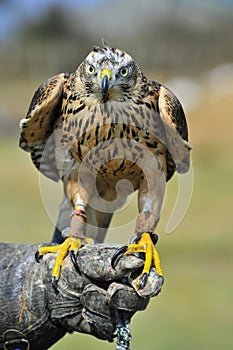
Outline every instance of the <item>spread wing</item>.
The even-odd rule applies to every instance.
[[[169,180],[173,174],[176,169],[180,173],[185,173],[188,171],[190,164],[190,156],[189,152],[192,147],[188,142],[188,129],[186,120],[184,112],[182,107],[179,101],[173,93],[168,89],[161,85],[158,91],[158,107],[166,138],[167,158],[167,180]]]
[[[62,102],[65,74],[62,73],[49,79],[40,86],[36,91],[33,97],[27,114],[25,118],[21,120],[20,125],[21,132],[19,144],[22,149],[31,153],[32,160],[37,169],[48,177],[58,182],[59,177],[56,165],[54,147],[54,140],[53,135],[54,125],[60,114]]]

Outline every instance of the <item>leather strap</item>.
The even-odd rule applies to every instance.
[[[28,350],[30,349],[30,345],[28,340],[26,339],[22,333],[14,329],[10,329],[6,331],[5,331],[3,335],[4,346],[4,350]]]

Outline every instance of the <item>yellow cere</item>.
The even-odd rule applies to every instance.
[[[110,70],[106,68],[105,70],[104,68],[100,75],[101,81],[103,79],[106,74],[108,76],[108,80],[111,81],[112,79],[112,74]]]

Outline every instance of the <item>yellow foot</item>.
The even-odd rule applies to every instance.
[[[145,253],[145,261],[143,271],[137,279],[138,283],[137,284],[137,289],[143,289],[147,282],[151,267],[154,265],[159,276],[163,276],[162,268],[161,268],[159,255],[155,247],[156,242],[157,242],[157,235],[152,234],[156,239],[153,243],[152,237],[151,239],[151,234],[146,232],[142,234],[138,242],[134,244],[129,244],[118,249],[113,256],[111,263],[113,268],[115,265],[115,263],[118,257],[123,254],[126,255],[130,255],[136,253]]]
[[[56,293],[58,293],[57,284],[57,282],[60,276],[60,273],[61,267],[65,258],[68,254],[69,253],[72,261],[76,270],[79,272],[79,271],[75,256],[74,251],[78,249],[85,244],[93,243],[93,240],[90,238],[83,238],[83,239],[71,237],[67,237],[63,243],[59,245],[49,246],[44,246],[39,248],[35,255],[36,261],[39,262],[43,256],[44,255],[50,253],[57,253],[57,256],[54,265],[52,273],[52,285]]]

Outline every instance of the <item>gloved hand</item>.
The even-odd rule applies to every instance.
[[[126,256],[121,258],[114,270],[111,266],[111,258],[119,245],[107,244],[86,245],[77,252],[77,261],[79,272],[75,270],[69,256],[64,260],[58,285],[59,294],[55,294],[54,290],[51,284],[51,271],[53,267],[55,255],[46,254],[38,265],[34,259],[34,255],[39,245],[28,245],[6,244],[1,243],[0,248],[0,271],[1,275],[0,290],[1,314],[8,316],[2,319],[0,326],[0,335],[6,334],[0,341],[0,349],[3,349],[3,343],[12,341],[12,331],[10,341],[8,340],[6,331],[10,329],[21,331],[23,343],[28,342],[30,349],[39,350],[47,349],[62,337],[65,333],[74,331],[91,334],[96,337],[104,340],[113,341],[118,320],[120,314],[129,320],[135,312],[145,309],[151,296],[156,294],[161,290],[162,282],[154,270],[150,272],[155,275],[149,282],[144,296],[140,296],[131,285],[133,275],[139,273],[144,261],[134,256]]]
[[[114,270],[111,266],[111,259],[114,253],[119,246],[111,244],[97,244],[95,245],[87,245],[78,251],[77,256],[77,262],[80,273],[76,272],[69,259],[66,260],[62,268],[62,275],[58,283],[59,299],[64,296],[65,300],[72,297],[76,300],[80,300],[82,308],[78,314],[74,317],[75,308],[71,307],[68,311],[66,306],[66,316],[69,312],[71,316],[67,316],[62,320],[58,317],[60,323],[69,331],[77,331],[91,334],[98,338],[112,341],[113,339],[117,321],[117,311],[123,312],[126,318],[130,319],[135,312],[145,309],[149,301],[149,297],[158,293],[161,288],[161,281],[156,273],[152,271],[153,276],[147,285],[146,296],[144,297],[139,296],[132,287],[131,283],[132,279],[130,276],[140,270],[143,266],[143,260],[133,256],[125,256],[120,259]],[[51,315],[59,314],[57,307]],[[57,300],[57,296],[53,293],[53,300]]]

